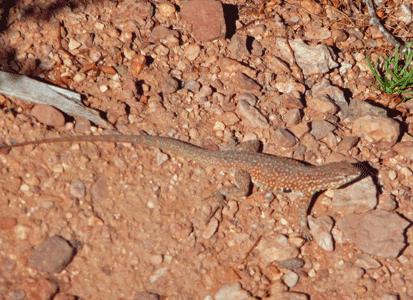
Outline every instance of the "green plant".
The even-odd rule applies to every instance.
[[[395,49],[394,55],[385,58],[384,65],[382,70],[379,69],[379,61],[380,55],[377,59],[374,68],[368,55],[366,57],[371,70],[379,83],[379,87],[372,84],[374,88],[389,95],[395,93],[408,94],[413,95],[413,91],[408,91],[407,89],[413,88],[413,67],[409,71],[408,68],[413,58],[413,51],[409,51],[413,44],[413,42],[405,46],[405,51],[401,54],[405,56],[404,60],[400,60],[399,45]],[[406,101],[410,97],[406,97],[403,101]]]

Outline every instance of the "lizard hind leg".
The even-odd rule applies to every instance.
[[[308,226],[308,221],[307,221],[309,210],[311,203],[314,194],[308,193],[304,195],[302,200],[298,211],[298,215],[300,226],[300,233],[301,237],[302,237],[309,242],[311,242],[312,238],[309,227]]]
[[[248,195],[250,191],[251,185],[251,177],[248,171],[241,169],[236,169],[234,177],[235,186],[228,186],[222,187],[207,197],[202,200],[205,200],[212,197],[216,197],[218,203],[207,220],[207,224],[210,221],[217,211],[223,207],[226,203],[225,198],[228,197],[240,198]]]

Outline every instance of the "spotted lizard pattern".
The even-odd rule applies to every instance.
[[[299,206],[298,215],[302,237],[311,241],[311,236],[307,222],[307,215],[312,199],[317,192],[329,189],[335,189],[353,181],[361,175],[361,170],[348,162],[335,162],[319,166],[315,166],[290,158],[255,152],[259,146],[259,141],[248,142],[236,150],[222,150],[218,151],[203,149],[192,144],[171,138],[146,135],[111,135],[77,136],[31,141],[9,145],[1,145],[0,150],[34,144],[64,142],[117,142],[137,144],[156,147],[173,155],[179,156],[209,166],[214,166],[218,169],[235,172],[234,178],[235,186],[223,187],[212,194],[218,198],[219,202],[223,202],[224,197],[243,197],[248,195],[252,183],[265,190],[276,192],[284,192],[289,191],[297,193],[303,198]]]

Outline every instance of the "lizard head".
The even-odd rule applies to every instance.
[[[339,162],[335,162],[324,165],[319,167],[321,172],[325,174],[321,184],[320,185],[321,187],[319,191],[327,189],[336,189],[352,181],[361,176],[362,173],[360,169],[350,163],[344,161]]]

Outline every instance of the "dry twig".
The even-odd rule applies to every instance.
[[[376,14],[374,7],[373,0],[366,0],[366,3],[368,10],[370,18],[370,24],[377,28],[384,36],[388,42],[389,42],[394,46],[400,46],[400,44],[393,36],[393,35],[388,32],[380,22],[380,21]]]

